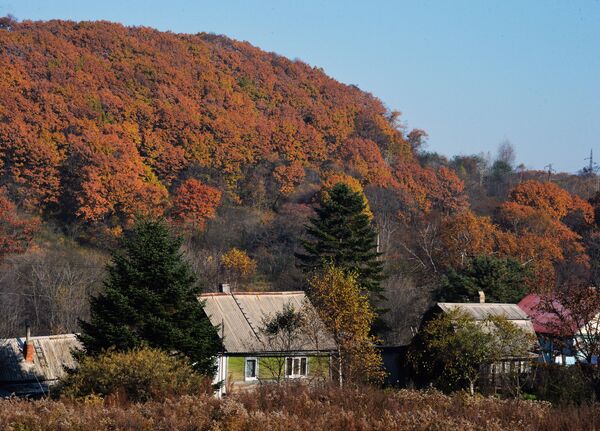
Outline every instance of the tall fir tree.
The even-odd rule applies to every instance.
[[[123,352],[146,344],[168,351],[176,351],[188,358],[196,371],[206,374],[214,373],[214,358],[221,346],[217,331],[211,324],[203,310],[203,304],[198,301],[195,275],[180,252],[181,238],[173,234],[163,219],[142,218],[138,220],[133,230],[126,235],[120,250],[114,252],[111,261],[107,266],[108,276],[104,283],[104,292],[91,299],[91,318],[89,322],[80,322],[82,330],[80,337],[86,354],[96,355],[110,347]]]
[[[300,267],[307,272],[311,272],[322,269],[328,265],[332,265],[336,267],[356,274],[357,280],[361,287],[381,298],[383,290],[381,283],[383,279],[383,263],[379,258],[381,254],[377,250],[377,233],[366,210],[367,204],[363,195],[353,191],[344,183],[338,183],[322,194],[320,205],[316,209],[317,216],[310,219],[310,223],[306,227],[306,232],[312,239],[301,241],[305,252],[296,254]]]

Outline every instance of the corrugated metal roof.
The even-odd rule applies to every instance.
[[[23,358],[23,347],[25,342],[25,338],[0,339],[0,386],[38,382],[48,384],[56,381],[65,375],[64,367],[73,368],[76,364],[71,351],[81,346],[74,334],[59,335],[31,337],[34,347],[33,362],[26,362]]]
[[[469,315],[479,322],[484,320],[492,316],[503,316],[513,324],[527,333],[535,336],[535,332],[530,317],[516,304],[471,303],[443,302],[438,302],[438,307],[445,313],[457,309]]]
[[[516,304],[494,303],[438,303],[438,305],[444,312],[448,312],[453,309],[457,308],[470,315],[476,320],[483,320],[491,316],[503,316],[509,320],[528,320],[529,318],[525,312]]]
[[[535,331],[538,333],[553,335],[571,336],[577,332],[578,328],[576,323],[572,317],[570,310],[566,309],[559,301],[550,296],[544,296],[536,294],[529,294],[521,300],[518,305],[532,320]],[[570,325],[565,325],[566,321]]]
[[[280,346],[276,346],[268,342],[261,333],[260,329],[263,325],[263,320],[283,310],[286,304],[293,306],[295,310],[299,311],[304,307],[312,307],[308,301],[304,292],[235,292],[233,293],[209,293],[201,295],[199,299],[205,301],[205,311],[214,327],[222,325],[219,335],[223,337],[223,343],[227,352],[233,353],[266,352],[280,350]],[[317,339],[306,333],[301,334],[294,346],[294,351],[313,351],[320,350],[327,351],[335,349],[335,344],[329,332],[322,328],[318,332]]]
[[[455,309],[457,309],[469,315],[477,321],[482,321],[492,316],[502,316],[527,332],[534,333],[533,325],[528,315],[516,304],[494,303],[437,303],[438,307],[444,312],[447,313]]]

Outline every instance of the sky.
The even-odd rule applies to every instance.
[[[211,32],[250,42],[254,45],[323,68],[327,74],[344,83],[356,85],[380,98],[390,110],[400,110],[406,127],[424,129],[430,134],[427,149],[449,156],[490,152],[493,157],[499,144],[508,139],[517,150],[517,162],[533,169],[542,169],[550,163],[557,171],[575,172],[589,162],[585,161],[592,147],[600,164],[600,0],[474,0],[366,1],[337,0],[272,1],[228,0],[212,1],[190,0],[0,0],[0,16],[11,14],[20,20],[107,20],[128,25],[141,25],[181,33]]]

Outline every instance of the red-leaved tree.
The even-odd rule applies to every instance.
[[[217,208],[221,200],[221,191],[213,187],[204,184],[193,178],[189,178],[182,183],[176,191],[173,199],[171,213],[172,218],[175,222],[183,224],[196,230],[202,231],[205,227],[206,221],[215,217]]]

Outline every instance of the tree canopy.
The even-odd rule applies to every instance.
[[[524,331],[502,317],[493,316],[481,321],[476,321],[469,315],[456,309],[446,313],[438,314],[425,323],[412,344],[409,353],[412,368],[418,381],[430,383],[441,390],[450,391],[469,388],[473,392],[483,366],[492,364],[506,358],[517,357],[526,357],[533,345],[533,339]]]
[[[143,218],[138,220],[134,228],[123,239],[121,248],[113,253],[112,260],[107,268],[108,276],[104,283],[104,291],[91,299],[91,318],[89,322],[80,322],[82,330],[80,337],[86,354],[97,355],[110,348],[120,351],[126,351],[146,345],[169,351],[176,351],[186,356],[196,370],[209,374],[214,370],[214,358],[221,346],[216,330],[209,321],[197,297],[198,291],[195,281],[195,276],[180,251],[181,239],[173,234],[162,219]]]
[[[517,303],[525,296],[528,290],[526,280],[528,273],[527,268],[512,258],[500,258],[488,255],[482,255],[470,260],[465,267],[457,269],[450,269],[444,279],[438,293],[438,300],[445,302],[472,302],[478,298],[478,291],[484,291],[486,302]]]

